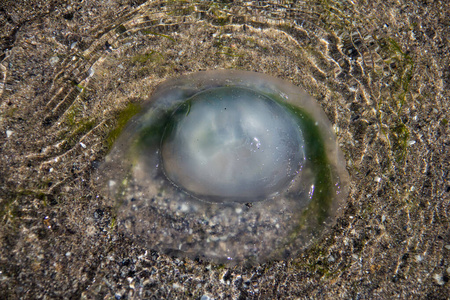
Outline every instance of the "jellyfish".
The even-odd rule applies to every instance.
[[[343,156],[339,149],[331,124],[317,102],[300,88],[286,81],[260,73],[232,70],[200,71],[168,80],[158,86],[138,114],[126,126],[101,165],[97,178],[100,189],[115,209],[118,228],[142,245],[168,254],[208,260],[219,263],[258,263],[273,259],[284,259],[290,257],[327,232],[338,215],[347,195],[348,176]]]

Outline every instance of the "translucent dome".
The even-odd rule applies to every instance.
[[[216,202],[251,202],[263,200],[278,193],[281,189],[287,186],[294,176],[298,174],[304,160],[304,142],[300,128],[288,111],[271,99],[250,89],[233,87],[224,87],[204,91],[188,99],[188,104],[184,104],[177,108],[171,118],[171,124],[166,128],[161,147],[161,160],[166,174],[176,185],[199,198]]]

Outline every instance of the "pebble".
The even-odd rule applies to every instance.
[[[49,61],[49,62],[51,66],[55,66],[60,60],[58,56],[54,56],[50,58]]]

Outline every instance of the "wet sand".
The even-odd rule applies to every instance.
[[[219,3],[118,1],[42,1],[31,4],[25,1],[3,1],[0,10],[0,298],[11,299],[97,298],[136,299],[142,298],[245,299],[289,298],[294,299],[448,299],[450,293],[449,162],[450,37],[449,5],[444,2],[336,2],[306,1],[294,5],[289,2]],[[333,125],[350,174],[350,194],[333,228],[295,257],[254,266],[223,266],[203,260],[171,257],[144,246],[137,236],[123,234],[117,227],[113,204],[95,185],[96,172],[126,120],[135,112],[134,108],[147,100],[157,84],[168,78],[196,71],[213,69],[237,69],[261,72],[287,80],[303,88],[318,101]],[[170,226],[170,221],[162,219],[156,226]]]

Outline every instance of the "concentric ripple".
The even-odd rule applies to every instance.
[[[66,46],[63,32],[48,33],[45,40],[38,35],[23,38],[21,46],[13,49],[0,68],[0,95],[2,99],[2,125],[7,129],[1,137],[6,161],[12,161],[4,171],[4,177],[17,184],[17,195],[35,195],[39,205],[55,204],[65,198],[88,199],[93,206],[116,206],[109,193],[88,184],[90,179],[96,182],[92,172],[106,156],[131,117],[143,109],[141,105],[149,100],[157,85],[167,79],[202,70],[227,69],[251,70],[281,78],[303,88],[318,101],[332,124],[350,167],[363,177],[357,189],[367,191],[355,196],[360,205],[368,199],[375,203],[365,213],[375,211],[381,215],[380,208],[386,205],[394,212],[413,207],[405,195],[405,203],[393,204],[387,200],[390,189],[379,185],[386,178],[393,182],[398,178],[388,172],[407,170],[403,163],[413,142],[420,141],[426,133],[414,133],[408,122],[418,123],[417,119],[408,118],[406,111],[418,111],[424,103],[440,108],[438,99],[426,96],[442,93],[445,83],[429,74],[437,74],[436,59],[429,54],[422,54],[429,70],[424,82],[412,84],[417,64],[396,37],[401,28],[384,23],[375,16],[370,8],[356,7],[352,1],[302,2],[297,4],[256,2],[222,4],[198,2],[154,1],[132,8],[116,10],[114,19],[97,20],[93,27],[88,16],[83,16],[85,24],[79,31],[80,36],[66,37],[71,42]],[[161,228],[173,228],[173,232],[187,232],[191,234],[186,243],[205,233],[220,247],[227,232],[223,226],[236,220],[220,218],[200,221],[193,227],[172,211],[184,213],[190,208],[168,196],[163,189],[153,191],[160,206],[154,206],[152,222],[142,223],[130,212],[146,206],[141,202],[142,191],[126,178],[115,182],[117,188],[128,188],[122,191],[130,217],[120,224],[133,240],[151,249],[150,240],[160,242],[156,236],[144,241],[138,237],[150,227],[156,232]],[[284,212],[276,212],[265,206],[266,211],[254,219],[266,225],[251,230],[272,233],[287,228],[277,228],[278,223],[268,219],[279,213],[282,220]],[[35,44],[47,45],[46,55],[37,63],[45,67],[42,72],[30,68],[27,53]],[[42,86],[39,77],[45,71],[56,75],[48,85]],[[294,256],[299,248],[286,246],[279,258]],[[174,250],[184,250],[175,234],[168,239]],[[411,35],[415,39],[424,39],[423,44],[435,45],[440,35],[430,38]],[[21,83],[22,73],[33,79],[34,91],[26,90],[30,82]],[[306,245],[310,242],[295,241],[300,236],[294,232],[287,244]],[[117,174],[125,174],[131,167],[118,164]],[[256,208],[248,206],[237,209],[238,213]],[[237,214],[230,207],[223,215]],[[7,209],[17,206],[12,199]],[[10,63],[16,66],[10,74]],[[31,204],[28,212],[36,211]],[[443,126],[449,123],[441,117]],[[254,248],[247,253],[259,253]],[[79,202],[69,201],[74,207]],[[430,108],[430,115],[437,114]],[[415,141],[408,141],[415,134]],[[110,225],[114,228],[115,218]]]
[[[42,141],[44,152],[29,157],[45,160],[40,165],[44,180],[65,181],[64,166],[54,162],[72,160],[81,164],[85,148],[95,153],[102,153],[104,145],[110,148],[128,120],[147,101],[157,85],[165,79],[180,73],[221,68],[260,71],[287,79],[297,85],[304,87],[324,104],[326,112],[338,129],[348,127],[349,113],[344,106],[355,98],[373,101],[371,89],[379,83],[378,73],[377,56],[368,49],[367,44],[374,43],[371,36],[364,37],[347,23],[341,15],[331,9],[329,18],[318,22],[313,11],[322,7],[305,6],[300,9],[280,6],[272,8],[231,6],[215,4],[182,4],[157,2],[140,5],[134,12],[120,13],[116,23],[105,28],[89,46],[76,42],[72,44],[73,54],[61,60],[61,71],[54,80],[50,93],[51,97],[45,104],[42,122],[43,128],[51,128],[56,132]],[[302,223],[290,222],[308,203],[287,204],[279,201],[281,206],[264,204],[224,208],[216,215],[207,212],[218,210],[217,206],[185,205],[183,197],[167,193],[168,188],[160,188],[171,183],[158,183],[150,193],[141,191],[142,184],[137,184],[132,178],[145,178],[146,172],[138,172],[139,168],[134,169],[133,174],[126,175],[131,169],[115,160],[117,167],[111,170],[124,178],[115,178],[110,183],[123,194],[122,218],[124,230],[140,238],[147,247],[185,251],[198,255],[223,258],[230,248],[230,257],[235,260],[267,258],[269,254],[280,257],[280,253],[293,253],[309,243],[312,235],[321,235],[312,228],[323,221],[331,221],[326,214],[319,217],[312,212]],[[244,222],[251,224],[248,235],[239,230],[231,230],[229,225]],[[196,218],[186,219],[185,212],[194,211]],[[105,205],[111,205],[109,193],[104,193]],[[249,236],[246,248],[242,251],[242,238]],[[158,203],[151,207],[144,199]],[[164,236],[160,234],[161,229],[169,229]],[[331,24],[341,27],[329,31]],[[60,186],[53,185],[49,194]],[[319,213],[319,205],[311,209]],[[235,241],[231,246],[223,241]],[[176,179],[172,177],[172,181],[184,185]],[[224,249],[219,254],[213,249]],[[131,165],[137,162],[126,159]],[[165,176],[155,180],[166,180]],[[251,216],[245,214],[249,209]]]

